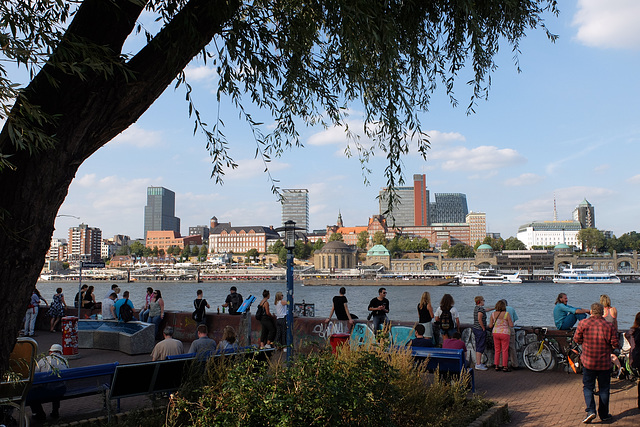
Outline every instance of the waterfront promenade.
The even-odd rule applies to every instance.
[[[477,392],[496,402],[508,404],[511,418],[510,426],[579,426],[585,415],[581,376],[562,372],[552,372],[534,373],[524,368],[510,373],[496,372],[492,370],[475,373]],[[612,379],[611,412],[614,417],[613,425],[620,426],[640,426],[640,412],[637,408],[637,391],[636,384],[627,380]],[[60,418],[55,424],[67,424],[107,414],[102,408],[102,397],[94,396],[61,402]],[[78,358],[70,360],[71,367],[78,367],[117,361],[121,364],[150,361],[150,355],[131,356],[115,351],[87,349],[80,349]],[[60,343],[61,334],[39,330],[35,338],[39,346],[39,352],[46,352],[52,343]],[[151,407],[152,403],[146,396],[121,400],[121,410],[126,411]],[[53,420],[49,419],[45,422],[31,422],[35,426],[53,425]],[[49,413],[50,405],[45,403],[45,412]],[[601,424],[598,418],[593,424]]]

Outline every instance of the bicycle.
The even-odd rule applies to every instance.
[[[523,360],[528,369],[535,372],[540,372],[549,368],[554,361],[558,364],[564,364],[567,372],[579,373],[580,369],[580,364],[579,359],[581,351],[579,345],[574,342],[572,338],[569,338],[568,347],[566,353],[560,347],[557,341],[546,336],[548,331],[547,327],[534,330],[538,336],[538,340],[530,343],[525,346],[523,353]]]

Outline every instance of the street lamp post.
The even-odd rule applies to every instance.
[[[293,250],[295,247],[295,221],[289,220],[284,223],[285,241],[284,246],[287,250],[286,274],[287,290],[287,332],[286,336],[287,344],[287,364],[289,364],[293,357],[294,346],[293,343],[293,307],[294,303],[293,290]]]

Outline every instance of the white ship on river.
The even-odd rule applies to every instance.
[[[460,285],[464,285],[468,286],[473,285],[502,284],[518,284],[522,283],[522,279],[519,277],[519,273],[509,274],[501,274],[491,269],[482,269],[474,272],[469,272],[461,276],[459,280]]]
[[[567,283],[571,284],[582,283],[607,284],[617,284],[621,283],[621,279],[614,273],[600,272],[594,272],[592,268],[588,267],[580,268],[575,268],[571,265],[553,276],[553,283]]]

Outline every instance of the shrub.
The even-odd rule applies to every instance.
[[[487,401],[475,399],[467,400],[467,378],[450,381],[428,374],[421,368],[416,368],[407,352],[386,353],[378,349],[360,349],[353,351],[345,346],[336,356],[325,351],[298,357],[289,369],[278,363],[262,367],[251,359],[232,365],[208,365],[204,383],[193,381],[174,396],[169,406],[168,425],[224,426],[365,426],[376,425],[395,426],[428,425],[439,426],[468,423],[491,405]]]

